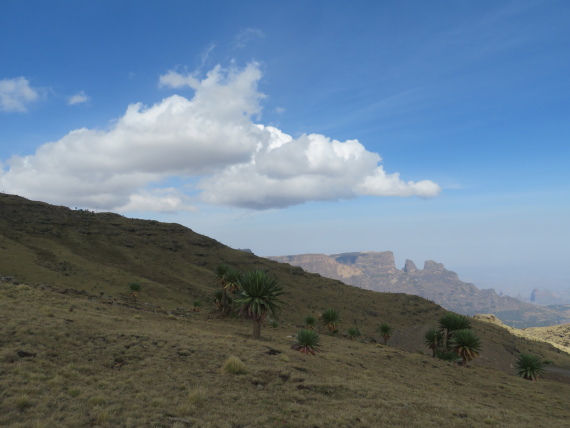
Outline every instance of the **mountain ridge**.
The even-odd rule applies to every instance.
[[[407,259],[401,270],[396,267],[394,256],[391,251],[376,252],[375,251],[330,254],[306,254],[282,256],[270,256],[269,259],[290,264],[364,289],[383,292],[401,292],[422,297],[435,302],[450,310],[470,316],[480,313],[493,313],[509,326],[518,328],[537,327],[569,323],[570,319],[566,314],[550,309],[522,302],[510,296],[499,296],[494,289],[478,289],[474,284],[461,281],[456,273],[446,269],[443,264],[432,260],[425,261],[423,269],[419,269],[412,260]]]

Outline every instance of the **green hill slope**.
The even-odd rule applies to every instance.
[[[570,356],[549,345],[516,337],[498,326],[473,320],[474,329],[483,341],[483,350],[467,369],[432,359],[423,343],[423,334],[445,311],[434,303],[415,296],[364,290],[230,248],[179,225],[129,219],[113,214],[97,214],[48,205],[9,195],[0,195],[0,276],[14,279],[0,283],[1,345],[0,426],[250,426],[370,426],[539,425],[564,426],[568,417],[560,400],[570,392],[568,378],[550,373],[544,382],[527,382],[516,377],[512,365],[518,352],[529,352],[553,361],[557,367],[570,369]],[[251,323],[235,318],[221,319],[207,303],[218,286],[213,271],[222,262],[244,271],[255,268],[270,270],[287,292],[276,330],[264,325],[261,342],[250,341]],[[292,338],[306,315],[319,313],[330,307],[341,311],[341,333],[338,337],[323,336],[323,352],[316,358],[291,350]],[[221,366],[230,354],[242,358],[249,371],[239,376],[220,373]],[[375,344],[377,324],[388,321],[396,330],[387,347]],[[135,281],[143,285],[137,305],[128,294],[128,283]],[[347,340],[346,329],[357,325],[362,333],[362,342]],[[190,311],[195,298],[206,302],[201,312]]]

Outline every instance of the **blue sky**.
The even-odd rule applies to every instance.
[[[408,257],[421,267],[426,259],[436,260],[478,286],[528,295],[533,288],[569,289],[570,184],[568,167],[570,132],[570,4],[565,1],[403,1],[399,2],[291,1],[87,1],[81,2],[4,0],[0,6],[0,190],[51,203],[179,223],[236,248],[250,248],[258,255],[393,250],[400,269]]]

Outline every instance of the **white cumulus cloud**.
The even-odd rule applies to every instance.
[[[39,99],[39,93],[31,87],[29,81],[23,77],[18,77],[16,78],[0,80],[0,110],[7,112],[23,112],[27,111],[28,106]]]
[[[333,200],[354,198],[362,195],[385,196],[436,196],[441,188],[431,181],[403,182],[397,173],[387,175],[382,168],[380,155],[368,151],[356,140],[341,142],[316,133],[294,138],[276,128],[255,123],[253,119],[261,114],[260,100],[265,96],[256,90],[261,74],[258,64],[253,63],[242,69],[227,69],[217,66],[201,80],[190,74],[186,75],[171,71],[160,77],[160,84],[172,87],[188,86],[196,91],[191,99],[173,95],[149,107],[138,104],[131,104],[109,130],[81,129],[72,131],[57,141],[44,144],[32,155],[9,159],[0,171],[0,187],[6,192],[55,203],[98,209],[126,211],[170,211],[193,210],[192,201],[253,209],[282,208],[315,200]],[[182,185],[175,188],[167,182],[173,178]],[[188,191],[198,196],[186,196]]]
[[[179,88],[184,86],[188,86],[193,89],[197,89],[199,87],[200,83],[199,79],[190,74],[184,75],[172,70],[167,73],[159,77],[159,86],[164,87]]]
[[[429,197],[436,196],[440,191],[440,187],[431,181],[411,182],[403,182],[397,173],[387,175],[378,163],[381,159],[379,155],[368,151],[356,140],[340,142],[318,134],[304,135],[295,139],[275,128],[259,126],[266,132],[267,138],[264,143],[259,145],[249,162],[230,166],[220,173],[202,180],[198,186],[203,190],[202,198],[210,203],[256,209],[282,208],[314,200],[333,200],[354,198],[360,195],[385,196],[416,196]]]
[[[70,105],[74,105],[84,103],[90,100],[90,97],[86,95],[84,91],[81,91],[73,95],[68,98],[68,104]]]

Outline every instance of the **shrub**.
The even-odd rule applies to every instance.
[[[453,362],[457,362],[458,358],[457,354],[454,352],[444,349],[439,348],[441,349],[436,349],[435,353],[435,357],[443,361]]]
[[[231,312],[232,302],[232,298],[226,294],[225,295],[223,290],[218,290],[213,293],[213,297],[212,301],[215,305],[218,310],[223,314],[227,314],[227,313]],[[225,296],[225,302],[224,299],[224,294]]]
[[[518,370],[517,374],[523,378],[529,380],[535,381],[541,378],[544,372],[544,368],[545,362],[541,360],[538,356],[527,354],[521,354],[517,360],[516,367]]]
[[[362,335],[357,327],[353,327],[348,329],[348,338],[351,340],[353,340]]]
[[[340,319],[339,312],[334,309],[326,309],[322,314],[320,318],[323,322],[325,328],[327,328],[330,333],[337,333],[340,323]]]
[[[239,374],[243,374],[247,372],[246,365],[238,358],[234,356],[230,356],[224,363],[222,367],[222,370],[227,373],[239,375]]]
[[[311,315],[305,317],[304,322],[305,328],[311,330],[315,328],[316,326],[317,321],[315,317]]]
[[[320,341],[320,337],[316,331],[307,329],[303,329],[298,332],[296,339],[297,343],[292,346],[291,348],[299,351],[303,353],[314,355],[319,351]]]
[[[378,331],[383,338],[384,340],[384,344],[385,346],[392,335],[394,330],[394,329],[390,324],[386,323],[379,324]]]
[[[225,282],[226,276],[230,269],[229,265],[223,264],[219,264],[221,265],[216,266],[215,273],[216,276],[220,282],[223,288],[225,286]]]
[[[136,282],[131,282],[129,285],[130,294],[133,298],[135,302],[136,303],[138,295],[140,294],[142,288],[140,284]]]

